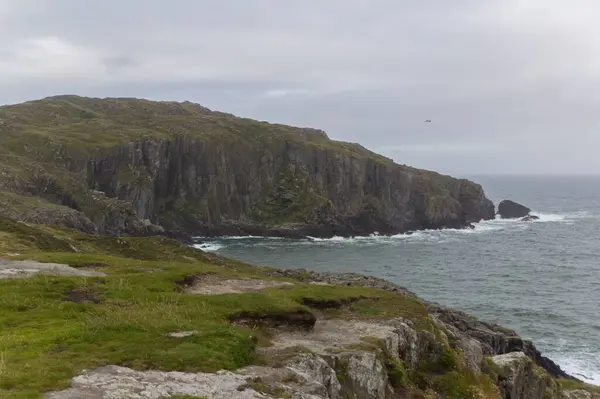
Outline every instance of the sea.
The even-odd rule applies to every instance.
[[[455,230],[421,231],[411,234],[346,238],[336,237],[329,239],[309,238],[296,240],[264,237],[224,237],[217,239],[196,238],[198,248],[254,264],[284,268],[304,268],[317,271],[356,272],[384,278],[407,288],[421,297],[475,315],[481,319],[514,329],[523,337],[532,340],[544,355],[554,360],[567,372],[589,383],[600,385],[600,177],[548,176],[481,176],[469,178],[483,185],[487,196],[497,205],[501,199],[511,199],[529,207],[541,218],[535,222],[499,219],[477,223],[474,230]]]

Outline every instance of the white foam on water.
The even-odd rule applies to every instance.
[[[591,361],[589,361],[582,357],[575,357],[575,354],[567,355],[564,357],[558,356],[554,356],[556,361],[566,373],[575,377],[587,383],[600,386],[600,365],[595,364]]]
[[[194,244],[193,247],[201,250],[207,252],[215,252],[225,247],[225,245],[214,243],[203,243],[201,244]]]
[[[562,213],[551,213],[531,212],[532,215],[538,216],[539,220],[525,222],[518,219],[502,219],[498,217],[492,220],[484,220],[474,224],[474,229],[457,229],[423,230],[389,236],[374,234],[367,236],[346,237],[336,236],[329,238],[308,237],[304,240],[288,240],[282,237],[244,236],[225,236],[217,238],[210,238],[210,242],[198,244],[203,247],[196,247],[206,251],[215,252],[227,246],[226,241],[252,240],[251,246],[266,246],[271,245],[267,241],[281,241],[280,245],[346,245],[350,244],[367,245],[394,245],[405,243],[437,244],[457,241],[464,237],[469,235],[488,234],[500,230],[510,229],[523,230],[530,228],[535,223],[560,223],[573,224],[576,220],[589,217],[588,213],[584,212]],[[201,239],[204,237],[195,237]]]

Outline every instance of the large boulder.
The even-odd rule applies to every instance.
[[[498,214],[504,219],[522,218],[528,216],[531,210],[531,209],[525,206],[510,200],[503,200],[498,207]]]

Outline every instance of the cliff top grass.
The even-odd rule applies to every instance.
[[[324,131],[308,128],[301,128],[243,118],[221,112],[217,112],[191,102],[160,102],[131,98],[93,98],[64,95],[0,107],[0,131],[2,135],[4,152],[14,157],[35,155],[39,158],[54,159],[62,155],[56,151],[64,146],[73,148],[82,153],[90,154],[98,149],[119,146],[145,138],[168,139],[183,135],[199,138],[243,141],[249,145],[259,143],[263,145],[282,139],[319,148],[330,148],[357,157],[370,157],[381,162],[392,163],[390,159],[374,153],[357,144],[330,140]],[[27,142],[23,141],[23,135],[27,135]],[[19,160],[13,159],[13,164]]]
[[[181,285],[187,277],[207,275],[225,278],[258,278],[271,281],[270,269],[251,266],[207,254],[166,238],[126,238],[91,236],[68,230],[31,225],[0,218],[0,258],[15,260],[24,259],[64,264],[83,270],[92,270],[106,273],[105,277],[91,277],[39,275],[21,279],[0,279],[0,398],[35,398],[42,392],[67,388],[70,379],[85,369],[114,364],[140,369],[174,370],[190,372],[212,372],[222,369],[236,369],[259,361],[255,351],[257,345],[269,344],[269,332],[229,322],[232,316],[240,313],[285,315],[297,312],[313,312],[304,304],[307,297],[314,301],[342,300],[346,298],[378,298],[356,301],[348,309],[332,312],[325,316],[364,319],[402,317],[411,318],[419,328],[431,328],[425,308],[416,299],[369,288],[313,285],[296,282],[289,286],[250,293],[203,296],[186,294]],[[179,339],[168,337],[169,332],[198,331],[197,335]]]

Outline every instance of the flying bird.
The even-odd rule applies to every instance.
[[[429,123],[433,122],[429,119],[428,119],[423,122],[425,123]]]

